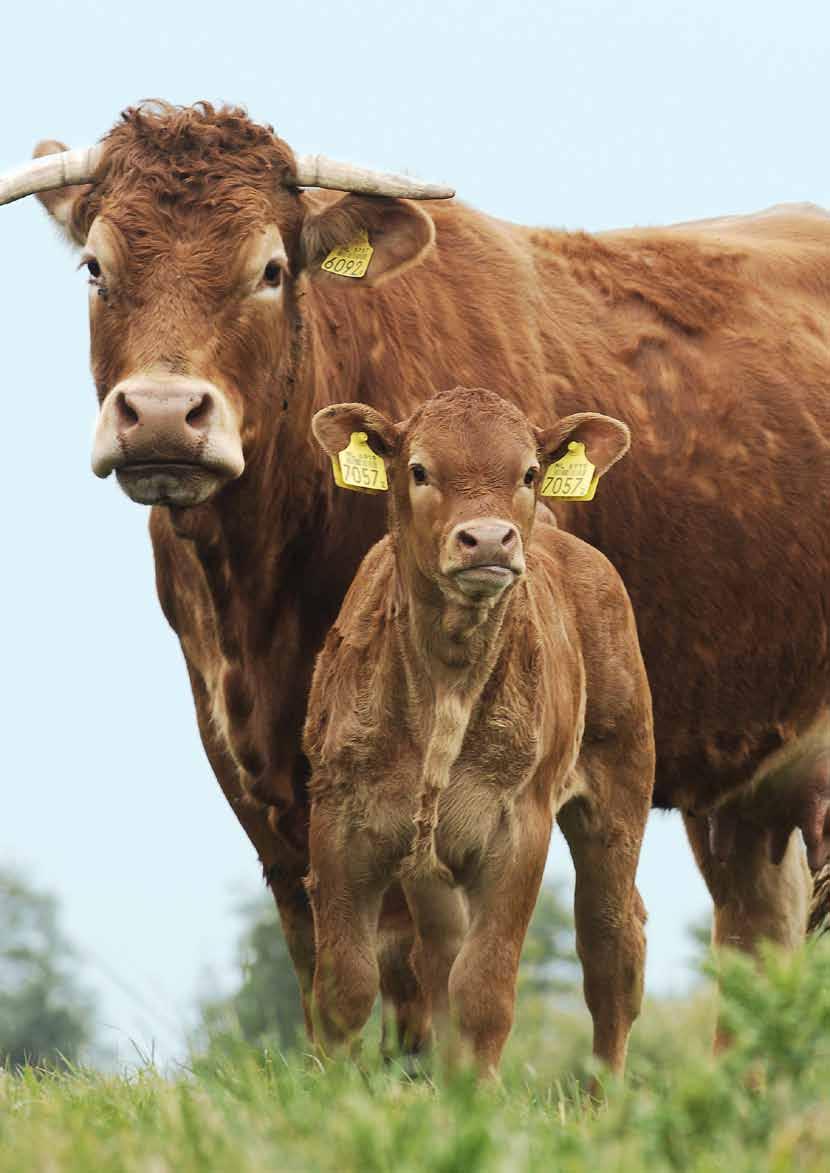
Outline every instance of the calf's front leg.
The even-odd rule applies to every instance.
[[[506,828],[489,850],[487,861],[467,888],[471,922],[465,941],[449,973],[450,1014],[463,1040],[471,1046],[476,1065],[481,1075],[494,1075],[513,1023],[518,968],[523,943],[541,884],[553,820],[547,806],[528,798],[516,808],[512,833]]]
[[[379,969],[377,957],[377,927],[384,887],[360,862],[360,850],[339,832],[336,816],[331,810],[320,810],[315,802],[311,817],[311,865],[307,885],[314,921],[316,948],[316,961],[312,993],[312,1020],[315,1041],[326,1055],[334,1056],[349,1051],[369,1017],[379,988]]]

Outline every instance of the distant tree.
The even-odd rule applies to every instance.
[[[267,893],[240,906],[239,914],[243,926],[238,948],[239,986],[227,997],[204,1000],[201,1007],[202,1028],[208,1039],[229,1032],[256,1046],[271,1044],[286,1049],[296,1044],[304,1027],[297,982],[273,901]],[[573,932],[572,917],[560,898],[557,888],[544,884],[526,939],[520,970],[520,992],[537,995],[549,994],[573,988],[579,977],[579,965],[572,946]]]
[[[89,995],[81,987],[74,973],[75,955],[60,928],[57,902],[51,895],[35,890],[13,871],[0,868],[0,1064],[14,1068],[29,1063],[33,1065],[57,1065],[77,1061],[82,1051],[91,1041],[92,1004]]]
[[[229,997],[208,1000],[202,1003],[202,1025],[209,1038],[227,1032],[241,1035],[243,1039],[254,1045],[274,1044],[285,1050],[295,1044],[303,1028],[303,1018],[297,981],[273,899],[266,893],[241,905],[239,912],[243,927],[238,947],[239,986]]]
[[[692,948],[691,967],[700,977],[705,971],[706,967],[712,956],[712,915],[708,911],[702,914],[687,926],[687,937]]]
[[[560,887],[549,883],[543,883],[524,944],[519,971],[519,993],[534,995],[554,994],[572,990],[581,981],[581,972],[574,946],[574,924],[571,910],[563,900]]]

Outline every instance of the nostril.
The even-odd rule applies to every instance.
[[[460,544],[468,548],[475,548],[478,544],[478,542],[474,535],[465,530],[460,530],[457,535],[457,539]]]
[[[505,533],[502,539],[502,546],[508,547],[514,543],[517,537],[516,530],[511,527]]]
[[[204,393],[190,409],[185,418],[186,422],[190,427],[197,428],[206,424],[210,415],[212,404],[212,398],[208,393]]]
[[[140,418],[139,414],[131,404],[126,393],[122,391],[117,395],[116,402],[116,409],[120,422],[126,426],[131,427],[139,423]]]

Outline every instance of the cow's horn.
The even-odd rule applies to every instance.
[[[445,199],[454,196],[454,189],[443,185],[431,184],[403,175],[378,172],[334,160],[321,155],[298,156],[295,180],[298,186],[326,188],[371,195],[403,197],[413,199]]]
[[[103,148],[98,145],[93,147],[72,150],[46,155],[32,160],[20,167],[0,175],[0,206],[34,193],[89,182],[95,173]]]
[[[407,176],[377,172],[332,160],[320,155],[299,157],[295,177],[298,186],[329,188],[373,195],[395,196],[413,199],[445,199],[454,196],[454,190],[446,186],[426,183]],[[104,148],[99,146],[67,151],[43,156],[0,176],[0,206],[34,193],[87,182],[92,179]]]

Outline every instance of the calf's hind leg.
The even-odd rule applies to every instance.
[[[463,943],[468,926],[467,907],[461,891],[448,885],[441,877],[428,877],[406,880],[404,887],[415,925],[415,936],[411,953],[411,964],[417,977],[427,1024],[432,1024],[439,1038],[447,1038],[449,1025],[449,975]]]
[[[392,884],[384,895],[378,929],[378,956],[383,1017],[382,1052],[386,1059],[398,1054],[418,1056],[428,1045],[430,1034],[431,1007],[429,1001],[414,971],[412,957],[416,941],[416,931],[404,893],[399,884]]]
[[[577,951],[582,965],[585,999],[594,1024],[593,1052],[615,1072],[623,1072],[630,1030],[639,1012],[642,1000],[645,956],[645,908],[634,883],[641,843],[650,804],[651,790],[642,780],[650,777],[646,770],[637,771],[630,785],[626,785],[624,773],[597,762],[585,769],[602,784],[587,797],[575,798],[558,813],[558,822],[569,845],[576,872],[575,913]]]

